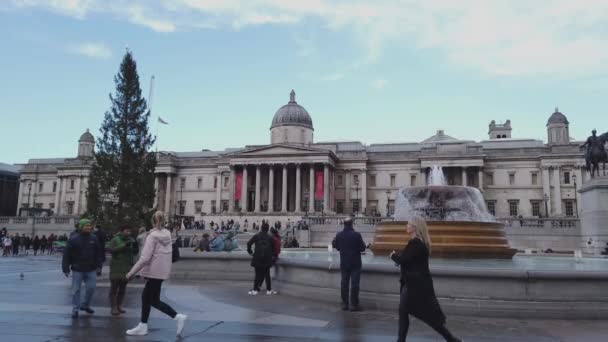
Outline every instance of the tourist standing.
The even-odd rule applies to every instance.
[[[72,271],[72,318],[77,318],[79,310],[92,314],[95,312],[90,307],[90,303],[96,287],[96,275],[101,274],[102,260],[103,252],[96,236],[92,232],[92,228],[91,221],[87,219],[81,219],[78,224],[79,232],[73,235],[66,244],[63,256],[62,269],[66,277],[69,277],[70,271]],[[85,293],[84,302],[81,303],[81,298],[80,294],[82,281],[85,283]]]
[[[40,250],[41,241],[38,236],[39,235],[36,235],[32,243],[35,257],[37,255],[39,248]]]
[[[111,240],[110,245],[112,256],[110,264],[110,277],[111,285],[110,292],[111,314],[115,316],[125,312],[122,308],[122,304],[126,293],[127,281],[126,275],[134,264],[134,258],[137,253],[137,242],[131,238],[131,231],[129,227],[123,226],[118,234]]]
[[[366,247],[364,242],[360,233],[354,231],[352,217],[344,219],[343,230],[337,234],[333,242],[334,247],[340,252],[341,286],[342,310],[360,311],[359,300],[359,287],[362,264],[361,259],[361,253],[365,251]],[[350,306],[349,303],[349,293],[350,295]]]
[[[251,263],[251,265],[255,270],[255,275],[253,289],[247,293],[251,295],[256,295],[260,292],[260,287],[266,276],[268,274],[273,262],[274,252],[274,246],[273,239],[268,232],[268,225],[264,225],[259,233],[255,234],[247,243],[247,250],[249,254],[253,256]],[[267,295],[272,295],[277,293],[272,291],[270,279],[269,275],[266,282],[267,290]],[[252,246],[255,246],[255,251],[252,251]]]
[[[12,255],[16,257],[17,256],[19,255],[20,239],[19,235],[17,234],[16,233],[14,237],[12,240]]]
[[[453,336],[445,326],[446,318],[440,307],[435,294],[429,267],[429,259],[431,248],[431,242],[426,222],[423,218],[415,217],[406,225],[406,231],[410,236],[410,240],[401,253],[392,252],[390,258],[401,267],[400,286],[399,325],[398,342],[406,341],[409,325],[409,313],[423,321],[440,334],[447,342],[460,342],[461,340]]]
[[[171,233],[164,226],[165,217],[163,212],[157,211],[153,216],[153,228],[146,239],[140,258],[128,273],[126,278],[129,279],[138,274],[146,278],[146,283],[142,295],[142,306],[140,323],[134,328],[126,331],[126,335],[147,335],[148,331],[147,324],[152,306],[177,321],[177,336],[181,335],[187,316],[182,314],[178,314],[172,307],[160,300],[161,289],[163,281],[169,278],[172,262],[172,244]]]
[[[3,239],[2,243],[4,248],[3,251],[3,256],[9,257],[11,255],[12,251],[12,238],[7,234]]]
[[[40,246],[41,250],[41,254],[44,254],[46,250],[47,246],[48,239],[47,241],[46,235],[43,235],[42,239],[41,240],[41,244]]]

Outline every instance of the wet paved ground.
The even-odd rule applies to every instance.
[[[106,268],[99,281],[93,304],[95,315],[83,315],[75,321],[70,318],[70,280],[61,275],[58,256],[0,258],[0,341],[20,342],[25,341],[206,341],[336,341],[373,342],[394,341],[397,324],[395,312],[376,312],[344,313],[336,306],[283,296],[247,296],[249,284],[236,282],[208,282],[195,284],[171,283],[164,287],[163,299],[179,311],[190,315],[181,340],[175,337],[175,322],[154,311],[149,323],[150,333],[144,337],[127,337],[123,333],[138,322],[140,298],[143,284],[140,280],[130,284],[127,293],[126,307],[127,313],[119,318],[111,317],[107,298],[109,287]],[[567,321],[490,319],[451,316],[448,324],[455,334],[467,341],[578,341],[608,341],[608,325],[606,321],[579,321],[574,319]],[[409,341],[442,341],[434,332],[418,321],[412,320]],[[25,279],[19,279],[22,272]]]

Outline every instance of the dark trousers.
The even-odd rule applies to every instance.
[[[267,290],[271,290],[271,286],[270,267],[255,267],[255,276],[254,281],[253,290],[258,291],[260,291],[260,288],[263,282],[266,281],[266,284]]]
[[[111,280],[110,295],[110,300],[113,307],[116,306],[121,306],[126,292],[127,282],[126,280]]]
[[[341,269],[341,291],[342,303],[347,306],[349,305],[349,291],[350,293],[350,304],[354,307],[359,306],[359,287],[360,281],[361,269]]]
[[[159,279],[153,279],[149,278],[146,282],[142,295],[141,323],[147,323],[150,315],[151,307],[153,307],[169,316],[174,319],[177,314],[176,311],[170,306],[160,300],[161,287],[163,280]]]
[[[403,286],[401,292],[400,296],[399,313],[399,327],[398,338],[397,342],[405,342],[409,328],[409,323],[408,304],[407,295],[408,291],[406,286]],[[444,324],[431,324],[425,321],[430,327],[441,335],[446,341],[450,342],[461,341],[454,337]]]

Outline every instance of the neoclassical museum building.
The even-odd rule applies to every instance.
[[[394,202],[398,188],[425,185],[430,168],[435,165],[441,166],[448,184],[472,186],[481,190],[491,213],[500,218],[513,217],[561,217],[578,215],[576,187],[586,179],[584,154],[579,148],[580,142],[571,141],[568,118],[558,110],[548,116],[546,127],[547,142],[535,139],[511,139],[512,128],[510,120],[501,125],[492,120],[489,124],[487,141],[458,140],[439,130],[427,139],[417,142],[366,145],[359,141],[315,142],[313,120],[308,111],[296,101],[296,94],[292,90],[288,103],[277,109],[270,126],[270,143],[216,151],[182,152],[159,151],[156,172],[156,206],[172,215],[190,216],[199,219],[204,215],[324,215],[341,214],[390,215],[394,209]],[[86,211],[86,193],[88,176],[93,158],[95,139],[88,130],[79,139],[77,157],[61,159],[32,159],[21,167],[19,208],[36,207],[50,210],[57,215],[77,215]]]

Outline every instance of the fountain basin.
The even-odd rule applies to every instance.
[[[477,258],[510,259],[515,255],[516,250],[509,247],[508,241],[504,232],[502,224],[494,222],[450,221],[427,221],[432,244],[432,257],[447,258]],[[375,255],[389,255],[393,250],[401,251],[410,239],[406,231],[407,221],[386,221],[376,225],[374,241],[371,248]]]

